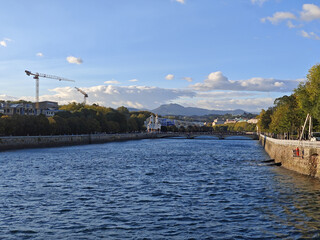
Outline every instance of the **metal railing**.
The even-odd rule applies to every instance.
[[[288,146],[292,146],[311,147],[320,148],[320,141],[315,141],[315,142],[307,140],[288,140],[276,139],[269,137],[266,136],[262,134],[260,134],[260,138],[264,138],[263,139],[276,144],[281,145]]]

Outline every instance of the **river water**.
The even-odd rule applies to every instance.
[[[279,167],[269,166],[261,161],[269,158],[257,141],[245,140],[219,140],[208,138],[199,139],[170,139],[144,140],[57,148],[10,151],[0,153],[0,239],[286,239],[315,238],[320,236],[320,181],[297,174]]]

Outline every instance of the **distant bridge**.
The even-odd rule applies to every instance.
[[[168,133],[161,133],[161,137],[184,137],[188,139],[192,139],[201,136],[211,136],[216,137],[221,140],[226,139],[227,139],[230,137],[235,137],[239,136],[240,137],[245,137],[241,139],[247,139],[258,140],[259,138],[258,134],[254,132],[170,132]]]

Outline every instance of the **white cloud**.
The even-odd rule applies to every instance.
[[[275,82],[274,85],[276,87],[283,87],[284,85],[284,83],[282,82]]]
[[[130,80],[128,81],[130,82],[138,82],[138,79],[132,79]]]
[[[183,80],[185,80],[189,82],[192,82],[194,80],[190,77],[184,77]]]
[[[271,98],[266,97],[268,98],[254,98],[236,99],[232,98],[226,99],[220,99],[214,100],[210,99],[200,100],[196,102],[197,103],[192,106],[197,107],[199,107],[207,109],[222,110],[235,109],[242,109],[246,111],[253,112],[259,112],[262,110],[260,109],[265,109],[273,105],[274,100],[275,99]]]
[[[13,100],[16,101],[14,100],[19,100],[19,98],[11,96],[9,96],[5,94],[0,94],[0,100],[6,100],[4,101],[11,100],[11,101]]]
[[[85,88],[81,88],[90,96],[87,100],[89,104],[96,103],[104,106],[108,106],[116,108],[122,105],[133,107],[152,109],[157,107],[162,104],[169,103],[167,102],[173,101],[182,97],[186,97],[191,98],[197,94],[194,92],[189,90],[167,89],[160,88],[156,87],[140,86],[125,86],[101,85]],[[81,102],[83,101],[83,96],[77,92],[75,88],[69,87],[64,87],[60,88],[57,88],[49,90],[55,94],[51,95],[45,95],[40,97],[40,101],[45,100],[57,101],[62,104],[74,101]],[[24,99],[29,99],[33,100],[35,97],[24,97]]]
[[[226,86],[231,84],[230,83],[228,79],[224,76],[223,76],[222,72],[218,71],[220,72],[213,72],[209,74],[206,80],[204,80],[204,83],[197,83],[193,85],[190,86],[196,90],[203,91],[218,90],[220,89],[226,88],[223,90],[229,89],[224,87],[228,87]]]
[[[12,41],[12,40],[8,38],[4,38],[1,42],[0,40],[0,46],[5,47],[7,47],[7,43],[11,41]]]
[[[287,24],[288,27],[291,28],[295,28],[296,26],[290,21],[288,21]]]
[[[0,46],[5,47],[7,47],[7,45],[6,41],[2,40],[4,41],[0,41]]]
[[[43,54],[43,53],[40,52],[36,54],[36,56],[41,57],[45,56]]]
[[[86,101],[90,104],[96,103],[103,106],[116,108],[122,105],[127,107],[153,109],[163,104],[172,103],[177,103],[186,106],[200,107],[210,109],[224,110],[229,109],[235,109],[240,108],[249,111],[259,112],[261,108],[266,108],[273,105],[274,99],[270,98],[267,94],[263,94],[254,92],[238,91],[212,91],[208,92],[176,89],[167,89],[155,87],[141,86],[125,86],[103,85],[98,86],[84,87],[80,88],[90,96]],[[83,96],[77,90],[72,87],[58,87],[60,88],[51,89],[52,94],[40,96],[40,100],[43,101],[47,100],[60,102],[60,104],[64,104],[75,101],[76,102],[83,102]],[[21,99],[34,101],[34,96],[30,96],[28,97],[22,97]],[[273,84],[282,86],[282,82],[277,81]],[[18,99],[11,97],[6,97],[6,99]],[[5,97],[4,95],[0,95],[0,99]],[[211,74],[211,79],[214,75],[216,74]],[[237,81],[229,81],[233,83]]]
[[[300,35],[306,38],[317,40],[320,40],[320,37],[318,35],[313,32],[309,32],[309,33],[303,30],[300,32]]]
[[[185,0],[176,0],[176,2],[178,2],[182,4],[185,4]]]
[[[90,96],[86,101],[90,104],[96,103],[103,106],[116,108],[123,105],[127,107],[153,109],[162,104],[173,103],[177,103],[184,106],[199,107],[209,109],[223,110],[240,108],[246,110],[244,111],[258,112],[263,108],[267,108],[273,105],[274,99],[269,97],[262,97],[260,93],[259,94],[251,92],[236,92],[232,91],[226,92],[197,92],[185,90],[171,89],[166,89],[154,87],[140,86],[124,86],[100,85],[101,86],[86,87],[81,88]],[[54,94],[40,96],[40,101],[50,100],[59,102],[61,104],[66,104],[74,101],[79,103],[83,101],[83,97],[77,90],[72,87],[62,87],[49,90]],[[4,95],[0,95],[0,99],[19,100],[16,98]],[[33,96],[19,98],[20,99],[34,101],[34,96]]]
[[[228,91],[213,91],[211,92],[197,92],[196,96],[194,97],[202,99],[203,98],[208,98],[213,99],[211,98],[218,99],[235,98],[252,97],[258,95],[252,92],[248,92]]]
[[[269,79],[256,77],[246,80],[230,80],[226,77],[220,72],[213,72],[208,75],[207,79],[205,79],[203,83],[197,83],[190,86],[192,88],[198,91],[226,90],[245,91],[257,91],[266,92],[270,91],[275,92],[289,92],[293,90],[298,85],[298,81],[292,80],[278,80],[270,78]]]
[[[75,64],[82,64],[83,62],[84,61],[80,58],[77,58],[73,56],[70,56],[65,59],[70,63]]]
[[[275,25],[281,22],[282,21],[290,19],[296,19],[296,16],[293,14],[289,12],[277,12],[275,13],[274,13],[272,17],[268,17],[264,18],[261,19],[262,22],[270,21],[271,23]]]
[[[145,106],[137,102],[127,101],[113,101],[111,102],[113,106],[124,106],[132,108],[143,109],[144,107]]]
[[[173,80],[174,79],[174,75],[173,74],[169,74],[164,78],[167,80]]]
[[[288,22],[287,20],[287,26],[292,29],[293,28],[299,28],[303,27],[303,24],[300,24],[296,25],[292,23],[293,22],[289,20]]]
[[[109,80],[111,81],[106,81],[103,83],[108,84],[120,84],[120,82],[116,80]]]
[[[301,19],[305,21],[311,21],[316,19],[320,19],[320,7],[314,4],[304,4],[302,8],[303,8],[303,10],[300,14]]]
[[[302,36],[306,38],[310,38],[310,35],[305,31],[303,30],[300,32],[301,36]]]
[[[252,4],[256,4],[261,5],[268,0],[251,0]]]

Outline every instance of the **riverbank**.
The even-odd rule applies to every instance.
[[[244,134],[245,133],[236,134],[232,133],[226,134],[217,133],[195,132],[191,133],[173,132],[168,132],[166,133],[134,133],[112,134],[94,134],[72,135],[64,135],[42,136],[18,136],[0,137],[0,151],[13,150],[17,149],[32,148],[57,147],[64,146],[81,145],[112,142],[119,141],[137,140],[144,139],[169,138],[172,137],[182,137],[186,138],[191,139],[197,136],[212,136],[216,137],[220,139],[224,139],[228,136],[232,137],[237,136],[243,136],[249,139],[254,140],[258,140],[258,136],[254,134],[250,133]]]
[[[168,134],[164,133],[127,133],[123,134],[94,134],[72,135],[43,136],[20,136],[0,137],[0,151],[12,150],[17,149],[33,148],[56,147],[64,146],[81,145],[99,143],[103,143],[119,141],[135,140],[146,139],[159,138],[168,137]]]
[[[320,156],[320,142],[303,141],[293,140],[284,140],[274,139],[260,134],[260,141],[266,151],[273,160],[274,158],[276,163],[281,163],[282,166],[290,170],[292,170],[302,174],[318,178],[320,178]]]

